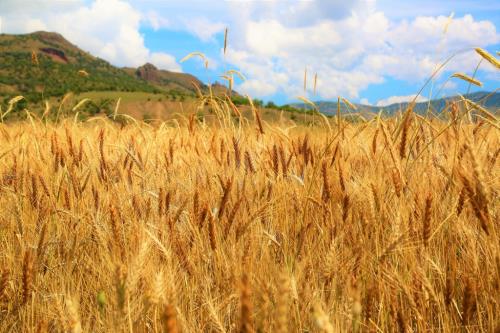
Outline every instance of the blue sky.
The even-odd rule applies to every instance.
[[[245,81],[236,81],[236,89],[255,98],[274,101],[280,104],[297,101],[297,96],[305,96],[314,100],[331,100],[340,95],[357,102],[381,105],[409,100],[416,93],[438,65],[453,53],[460,52],[425,90],[421,100],[431,97],[467,92],[468,86],[456,79],[446,80],[455,72],[463,72],[471,76],[481,58],[472,51],[472,47],[483,47],[493,54],[500,50],[500,3],[495,1],[446,0],[434,1],[355,0],[351,1],[329,0],[215,0],[211,1],[197,0],[0,0],[0,31],[6,33],[24,33],[40,30],[56,31],[84,49],[119,66],[136,66],[150,62],[163,69],[192,73],[206,82],[221,81],[220,75],[232,68],[240,71],[247,77]],[[482,63],[476,75],[485,85],[471,91],[498,89],[499,72],[487,63]],[[180,59],[193,50],[202,52],[209,58],[209,68],[205,69],[201,61],[194,59],[180,64]],[[229,29],[227,54],[222,52],[225,27]],[[303,76],[307,67],[308,89],[303,90]],[[312,84],[315,73],[319,76],[315,95]]]

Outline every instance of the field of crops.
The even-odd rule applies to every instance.
[[[155,126],[140,123],[118,124],[109,121],[45,123],[35,120],[0,125],[0,332],[451,332],[496,332],[500,329],[499,158],[500,137],[496,121],[482,117],[473,123],[453,106],[446,120],[425,119],[409,111],[398,117],[350,123],[339,118],[325,119],[321,127],[286,127],[260,121],[256,110],[256,123],[204,125],[193,118],[177,127]]]

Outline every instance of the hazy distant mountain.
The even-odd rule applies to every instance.
[[[497,110],[500,108],[500,93],[496,92],[476,92],[474,93],[464,95],[464,97],[480,104],[490,109]],[[436,99],[426,102],[420,102],[415,105],[414,111],[420,113],[424,113],[430,108],[433,112],[437,113],[444,109],[447,103],[456,100],[460,100],[460,96],[449,97]],[[358,109],[357,112],[366,113],[377,113],[383,110],[387,114],[393,114],[408,107],[409,103],[397,103],[382,107],[358,104],[355,104]],[[337,111],[337,102],[324,101],[320,101],[315,103],[321,112],[328,114],[335,114]],[[292,104],[293,107],[310,109],[311,107],[302,103]],[[346,106],[341,103],[341,110],[346,111]],[[356,111],[349,110],[349,112],[356,112]]]

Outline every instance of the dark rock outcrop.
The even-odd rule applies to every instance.
[[[51,55],[57,58],[58,58],[66,63],[70,62],[66,56],[65,52],[54,48],[42,48],[39,50],[46,54]]]

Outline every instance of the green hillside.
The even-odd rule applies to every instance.
[[[197,95],[196,85],[203,93],[208,93],[208,87],[193,75],[162,70],[149,63],[137,68],[118,68],[103,60],[93,56],[72,44],[59,34],[47,32],[36,32],[31,34],[19,35],[0,34],[0,102],[4,103],[15,95],[23,95],[29,104],[40,102],[43,98],[58,97],[70,92],[78,95],[89,92],[140,92],[147,96],[151,94],[160,94],[171,100],[184,100]],[[222,95],[229,92],[225,86],[215,83],[212,87],[212,92],[217,95]],[[233,92],[233,96],[238,96],[237,92]]]
[[[159,90],[145,81],[132,77],[122,70],[111,65],[106,61],[92,56],[70,43],[59,34],[43,32],[37,32],[32,34],[22,35],[0,35],[0,96],[8,97],[20,94],[26,97],[31,102],[39,101],[44,96],[61,96],[68,92],[80,93],[90,91],[129,91],[158,92]],[[32,57],[32,53],[36,54],[37,61]]]

